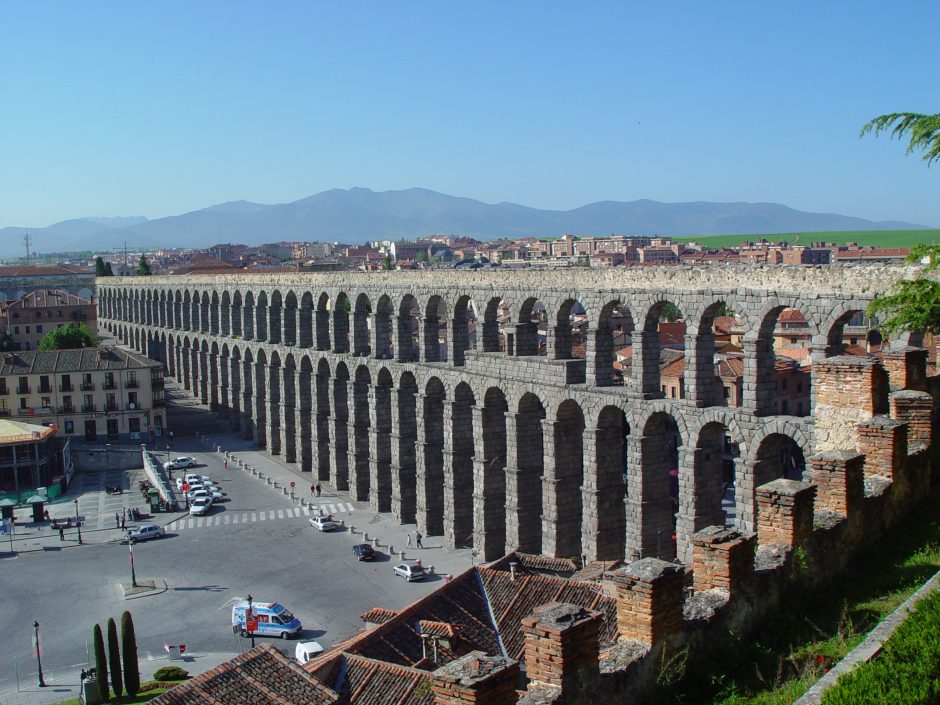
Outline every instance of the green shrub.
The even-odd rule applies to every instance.
[[[188,672],[183,668],[176,666],[166,666],[158,669],[153,676],[154,680],[159,681],[169,681],[184,680],[189,678]]]
[[[836,685],[824,693],[823,705],[879,705],[883,703],[903,703],[907,705],[932,705],[940,701],[940,592],[936,592],[917,603],[913,612],[897,629],[885,644],[883,650],[877,658],[840,677]]]

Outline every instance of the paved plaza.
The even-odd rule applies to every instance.
[[[167,663],[164,644],[185,644],[189,659],[181,665],[196,674],[244,650],[250,642],[232,633],[229,616],[232,600],[251,594],[256,601],[280,600],[304,622],[303,639],[315,639],[326,647],[348,637],[364,626],[358,615],[375,606],[400,609],[438,586],[442,573],[456,573],[469,567],[474,559],[469,550],[445,551],[439,538],[424,541],[424,550],[405,548],[415,525],[402,525],[388,514],[374,514],[366,504],[351,502],[323,483],[321,497],[311,496],[309,477],[296,473],[241,440],[219,435],[176,439],[171,455],[194,455],[200,463],[196,471],[211,476],[228,496],[205,517],[191,517],[186,513],[160,514],[144,519],[167,526],[167,537],[134,546],[137,579],[156,581],[157,591],[126,600],[121,585],[131,580],[128,548],[115,524],[114,513],[145,505],[136,487],[143,471],[80,473],[65,500],[49,507],[52,517],[74,516],[76,498],[85,523],[80,546],[75,528],[66,529],[64,542],[47,524],[32,526],[19,514],[12,554],[7,536],[0,547],[0,566],[6,591],[0,622],[7,646],[0,658],[0,701],[5,705],[54,703],[76,695],[80,669],[89,667],[92,627],[130,609],[135,622],[143,678]],[[409,558],[420,557],[438,573],[422,583],[406,583],[393,575],[392,567],[402,547]],[[363,541],[362,531],[379,540],[379,559],[371,563],[355,562],[350,546]],[[309,516],[327,512],[346,525],[339,532],[321,534],[308,525]],[[31,635],[33,620],[39,620],[45,688],[39,689]],[[104,486],[123,483],[123,495],[106,495]],[[292,656],[294,642],[269,641]],[[231,453],[227,467],[219,446]]]

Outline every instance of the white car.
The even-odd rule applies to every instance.
[[[164,528],[155,524],[142,524],[137,527],[127,532],[126,537],[128,541],[140,541],[162,537],[166,534]]]
[[[336,530],[339,526],[332,518],[332,516],[328,515],[324,516],[313,517],[309,519],[309,524],[321,532]]]
[[[194,457],[186,456],[180,456],[172,460],[164,463],[164,468],[168,470],[175,469],[182,469],[197,466],[197,461]]]
[[[394,573],[405,578],[409,582],[425,579],[426,574],[425,569],[420,565],[415,562],[406,562],[398,565],[393,568]]]
[[[193,500],[190,504],[189,514],[195,516],[200,516],[208,513],[212,505],[212,500],[207,497],[203,497]]]
[[[188,491],[187,495],[188,499],[192,501],[201,497],[207,497],[211,499],[215,502],[223,500],[224,494],[217,490],[213,490],[206,488],[199,488]]]

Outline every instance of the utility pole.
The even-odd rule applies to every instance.
[[[124,245],[124,262],[125,268],[127,265],[127,244],[125,240]]]

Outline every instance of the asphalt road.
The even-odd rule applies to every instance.
[[[134,619],[140,658],[163,657],[163,643],[185,643],[189,652],[236,654],[249,646],[248,640],[232,634],[230,618],[232,599],[250,594],[257,601],[280,601],[304,623],[303,639],[315,639],[326,647],[355,633],[363,625],[358,616],[375,605],[399,610],[438,586],[438,578],[411,585],[392,575],[392,561],[383,553],[375,563],[359,563],[352,557],[351,546],[358,541],[347,533],[319,533],[307,524],[307,516],[297,516],[286,497],[246,473],[223,468],[219,455],[192,453],[202,462],[201,472],[213,477],[230,499],[212,510],[220,517],[218,525],[187,527],[157,540],[137,544],[134,549],[138,580],[151,579],[168,583],[166,592],[125,601],[120,584],[130,582],[128,545],[115,542],[31,553],[0,559],[0,581],[3,597],[0,626],[5,648],[0,653],[0,692],[15,688],[15,677],[35,683],[36,665],[32,646],[33,620],[39,620],[44,672],[48,674],[75,673],[87,663],[86,647],[90,653],[93,626],[130,609]],[[294,642],[271,641],[292,654]]]

